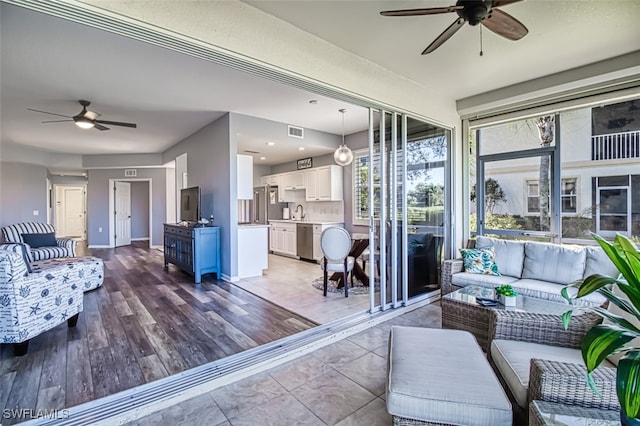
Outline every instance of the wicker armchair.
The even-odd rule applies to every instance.
[[[533,400],[552,402],[588,408],[619,411],[620,407],[617,399],[615,382],[616,368],[602,367],[593,372],[593,378],[601,395],[595,394],[589,387],[586,381],[586,369],[583,363],[570,363],[536,358],[532,353],[527,391],[527,402],[524,407],[517,403],[512,391],[506,382],[490,351],[488,353],[489,360],[512,402],[514,413],[514,424],[527,424],[528,420],[529,405]],[[602,320],[598,315],[588,312],[573,316],[569,329],[565,331],[560,317],[553,318],[548,315],[532,314],[512,311],[492,310],[491,314],[489,334],[490,341],[510,340],[579,350],[581,342],[587,331]]]

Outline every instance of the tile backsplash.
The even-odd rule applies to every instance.
[[[296,194],[295,202],[289,202],[288,204],[291,214],[300,214],[300,210],[296,213],[296,207],[301,204],[307,221],[329,221],[344,222],[344,205],[343,201],[305,201],[305,191],[298,191],[300,195]]]

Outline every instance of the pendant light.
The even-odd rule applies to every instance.
[[[349,165],[353,160],[353,154],[351,150],[347,147],[345,143],[344,126],[344,115],[347,109],[339,109],[339,111],[342,115],[342,143],[336,150],[334,154],[334,160],[338,165],[343,166]]]

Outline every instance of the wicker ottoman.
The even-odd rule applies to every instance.
[[[57,267],[62,265],[68,269],[68,275],[67,279],[71,281],[75,281],[85,292],[102,286],[104,279],[104,264],[102,259],[91,256],[73,258],[57,258],[38,261],[30,263],[33,273],[46,273],[48,268]]]
[[[433,424],[456,425],[512,425],[512,409],[508,399],[485,356],[471,333],[463,331],[394,326],[390,331],[386,396],[387,410],[393,417],[395,425],[429,425]]]

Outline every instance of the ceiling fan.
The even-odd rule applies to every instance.
[[[490,30],[510,40],[518,40],[525,36],[528,32],[527,28],[514,17],[497,8],[523,0],[458,0],[454,6],[429,8],[396,10],[383,11],[379,13],[384,16],[412,16],[441,14],[455,12],[460,16],[432,42],[421,54],[425,55],[434,51],[452,36],[467,22],[473,27],[480,23]]]
[[[31,111],[69,118],[66,120],[57,120],[43,121],[42,123],[66,122],[73,121],[79,127],[85,129],[94,128],[101,131],[110,130],[108,127],[104,126],[104,124],[124,127],[137,128],[137,125],[133,123],[121,122],[102,120],[97,119],[102,115],[100,114],[86,109],[90,104],[90,102],[85,100],[79,100],[80,105],[82,105],[82,111],[74,116],[68,116],[50,112],[27,108]]]

